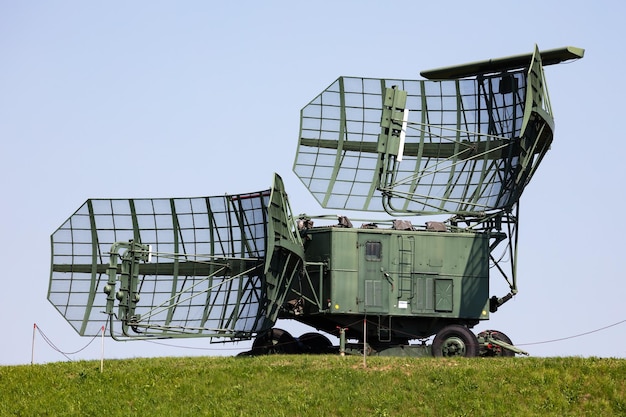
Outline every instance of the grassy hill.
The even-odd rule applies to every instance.
[[[99,361],[88,361],[0,367],[0,416],[309,416],[540,416],[626,415],[626,360],[590,358],[498,358],[494,359],[368,358],[365,367],[361,357],[317,356],[266,356],[247,358],[226,358],[220,357],[139,359],[107,361],[101,374]]]

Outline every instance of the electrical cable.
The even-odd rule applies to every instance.
[[[45,342],[54,350],[66,357],[69,361],[73,361],[68,355],[73,355],[79,353],[84,350],[90,345],[91,345],[96,338],[101,335],[95,334],[90,341],[83,347],[75,351],[71,352],[67,352],[63,351],[55,345],[49,337],[43,332],[39,326],[35,326],[37,330],[42,337]]]
[[[626,319],[594,330],[593,330],[578,334],[566,337],[555,339],[545,341],[526,343],[519,343],[515,346],[526,346],[533,345],[544,344],[562,341],[580,337],[583,336],[602,331],[626,322]]]

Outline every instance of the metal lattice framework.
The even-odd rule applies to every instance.
[[[273,189],[253,193],[211,197],[156,199],[89,199],[51,236],[52,250],[52,265],[48,299],[81,335],[95,335],[114,314],[122,322],[122,326],[113,337],[148,336],[170,337],[190,335],[246,338],[273,325],[284,294],[275,290],[291,280],[295,272],[291,270],[270,270],[271,265],[289,264],[296,271],[302,261],[301,244],[291,229],[289,208],[280,178],[276,176]],[[115,298],[119,301],[119,312],[112,311]]]
[[[528,57],[523,68],[488,74],[483,73],[467,79],[439,80],[407,80],[340,77],[302,109],[299,145],[293,170],[323,207],[368,211],[386,211],[393,213],[439,214],[473,214],[508,208],[515,204],[551,143],[553,124],[540,55],[537,50],[530,61]]]

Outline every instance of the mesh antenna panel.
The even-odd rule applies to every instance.
[[[156,199],[89,199],[51,236],[52,262],[48,299],[80,335],[95,335],[111,319],[111,335],[117,338],[149,336],[168,337],[196,336],[249,338],[251,334],[270,328],[274,323],[285,294],[279,290],[290,282],[302,262],[303,255],[301,242],[290,226],[290,212],[280,177],[276,176],[272,189],[253,193],[211,197]],[[121,328],[113,329],[114,315],[122,322]],[[114,311],[114,302],[120,306]]]
[[[581,57],[582,50],[567,48],[513,57],[422,73],[430,78],[470,77],[461,79],[407,80],[340,77],[302,109],[299,144],[293,170],[323,207],[364,211],[385,211],[392,213],[441,214],[472,214],[507,209],[515,204],[551,144],[553,129],[553,119],[543,74],[542,57],[550,64]]]

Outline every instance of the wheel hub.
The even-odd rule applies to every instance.
[[[451,337],[447,339],[443,342],[442,350],[443,356],[465,356],[466,346],[463,340],[457,337]]]

